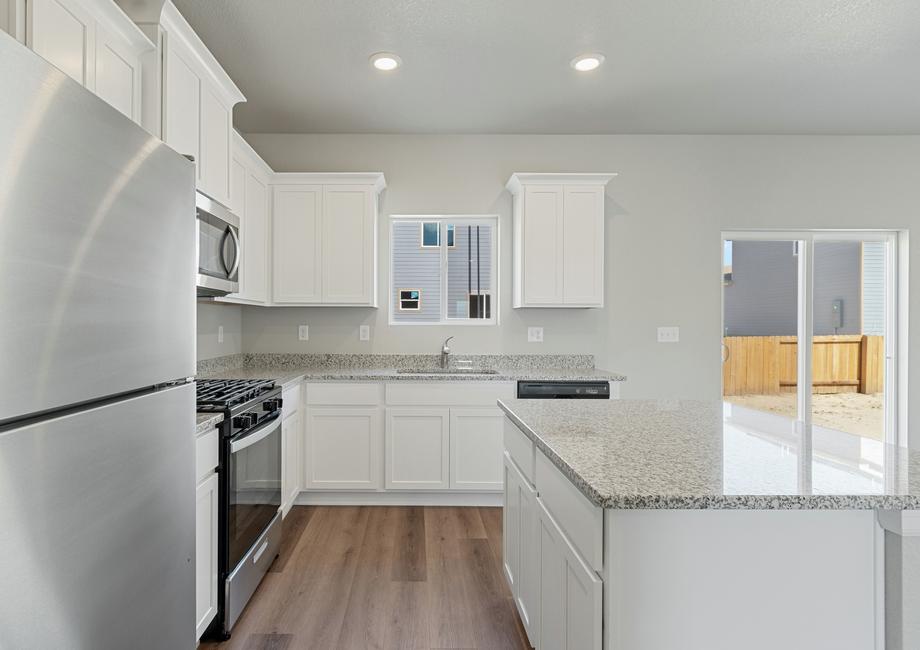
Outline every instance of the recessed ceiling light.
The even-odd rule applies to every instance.
[[[370,58],[371,64],[377,69],[383,71],[389,71],[394,70],[402,64],[400,57],[395,54],[387,52],[379,52],[374,54]]]
[[[591,53],[578,56],[571,61],[571,66],[576,70],[580,72],[588,72],[596,69],[605,61],[605,55],[598,53]]]

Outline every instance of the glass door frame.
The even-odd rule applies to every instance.
[[[814,251],[816,242],[880,242],[886,244],[885,290],[886,294],[885,317],[884,426],[884,442],[906,447],[908,443],[906,432],[907,413],[906,382],[899,381],[899,358],[906,349],[899,339],[899,332],[904,314],[901,309],[899,278],[903,272],[899,265],[900,233],[896,231],[857,230],[732,230],[721,232],[721,253],[724,257],[725,241],[763,241],[798,242],[797,305],[797,408],[795,427],[798,434],[810,434],[812,426],[812,397],[813,383],[812,362],[814,319]],[[720,295],[720,331],[724,337],[725,298],[724,287]]]

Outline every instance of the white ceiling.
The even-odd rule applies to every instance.
[[[249,99],[236,109],[235,125],[243,132],[377,133],[748,133],[883,134],[920,133],[920,0],[267,0],[174,0],[177,6]],[[587,51],[603,51],[607,62],[594,73],[578,74],[569,67],[570,58]],[[370,67],[367,57],[380,50],[398,52],[405,65],[393,73],[380,73]]]

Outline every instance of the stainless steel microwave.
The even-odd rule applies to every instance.
[[[239,272],[241,249],[239,234],[240,224],[239,218],[222,205],[198,191],[196,197],[196,206],[198,233],[198,255],[197,296],[202,297],[211,297],[222,296],[239,291]]]

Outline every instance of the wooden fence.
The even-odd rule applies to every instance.
[[[795,392],[797,384],[797,336],[743,336],[724,338],[723,389],[723,395],[764,394],[778,394],[784,392]],[[813,340],[813,393],[835,393],[846,392],[877,393],[882,391],[884,380],[884,340],[882,336],[842,335],[838,336],[816,336]]]

